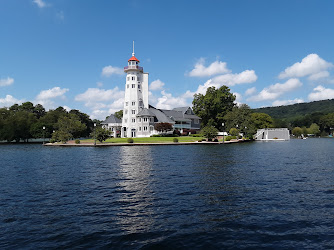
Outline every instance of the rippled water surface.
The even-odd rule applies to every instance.
[[[100,148],[68,148],[44,147],[40,145],[0,145],[0,249],[24,248],[30,249],[53,248],[176,249],[213,248],[257,248],[325,249],[334,247],[334,174],[333,153],[334,139],[309,139],[284,142],[258,142],[229,145],[153,146],[131,146]]]

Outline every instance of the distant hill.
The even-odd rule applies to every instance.
[[[267,107],[263,108],[253,109],[254,112],[265,113],[269,115],[273,118],[282,119],[287,120],[312,114],[313,113],[320,112],[324,114],[333,113],[334,113],[334,99],[330,99],[332,100],[313,101],[315,102],[306,103],[302,103],[284,106],[272,107]]]

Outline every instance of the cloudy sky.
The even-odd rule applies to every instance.
[[[94,118],[103,119],[109,114],[122,109],[124,93],[125,77],[123,70],[132,54],[132,41],[135,40],[135,52],[145,72],[149,72],[150,103],[158,108],[169,108],[191,105],[194,93],[204,93],[208,87],[227,85],[236,96],[239,103],[245,103],[254,108],[258,107],[282,105],[334,98],[334,34],[333,30],[334,18],[334,1],[327,0],[243,0],[191,1],[173,0],[167,1],[51,0],[0,0],[0,107],[8,107],[15,103],[30,101],[35,104],[40,103],[49,110],[61,106],[67,109],[78,109]]]

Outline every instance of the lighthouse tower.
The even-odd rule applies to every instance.
[[[124,71],[127,75],[126,74],[125,94],[123,112],[122,128],[121,133],[121,137],[137,137],[140,127],[141,119],[136,116],[145,109],[148,109],[148,73],[143,73],[143,67],[139,67],[139,60],[135,57],[134,48],[134,42],[133,44],[133,50],[132,57],[128,61],[128,66],[124,67]]]

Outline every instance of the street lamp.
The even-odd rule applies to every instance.
[[[45,143],[45,126],[43,126],[43,146]]]
[[[223,145],[224,143],[224,135],[225,137],[224,132],[224,125],[226,124],[222,123],[223,131]]]
[[[94,123],[94,146],[96,146],[96,123]]]

